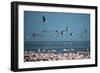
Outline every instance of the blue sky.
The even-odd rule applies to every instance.
[[[52,12],[44,12],[28,11],[24,11],[24,40],[27,41],[89,41],[90,39],[90,14],[74,13],[68,13]],[[45,23],[43,23],[43,17],[42,19],[43,15],[45,17],[47,22]],[[32,35],[32,33],[35,33],[36,35],[34,38]],[[62,36],[60,32],[63,31],[64,33]],[[69,29],[69,31],[66,31],[67,26]],[[73,35],[72,36],[69,34],[73,33]],[[45,30],[47,32],[42,32]],[[54,32],[57,30],[59,32]]]

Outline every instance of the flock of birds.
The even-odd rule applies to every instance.
[[[64,35],[66,32],[69,33],[70,36],[73,36],[75,33],[71,31],[70,30],[69,26],[65,26],[67,27],[65,29],[60,31],[58,30],[54,30],[50,31],[46,30],[42,30],[42,33],[46,33],[47,32],[48,33],[53,32],[60,35]],[[35,37],[43,37],[43,34],[33,33],[32,34],[32,38]],[[45,16],[42,16],[42,22],[43,24],[48,22]],[[85,34],[81,34],[80,33],[81,37],[85,37]],[[87,33],[87,30],[85,28],[83,32],[86,33]]]

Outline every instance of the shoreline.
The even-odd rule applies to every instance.
[[[30,62],[43,61],[52,61],[65,60],[77,60],[86,59],[90,59],[90,52],[88,51],[84,52],[80,51],[76,52],[72,51],[73,52],[69,51],[71,52],[62,52],[64,53],[56,52],[49,52],[45,53],[41,52],[37,52],[37,53],[33,51],[25,51],[24,54],[24,62]]]

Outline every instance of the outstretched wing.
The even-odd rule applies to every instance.
[[[45,23],[46,19],[43,15],[42,17],[43,19],[43,23]]]
[[[45,16],[42,16],[43,22],[44,23],[48,22],[47,21]]]

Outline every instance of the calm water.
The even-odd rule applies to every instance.
[[[56,50],[58,52],[63,52],[63,49],[68,49],[69,50],[74,49],[74,51],[87,51],[87,47],[89,51],[90,49],[90,42],[88,41],[48,41],[50,42],[46,41],[25,41],[24,43],[24,47],[25,49],[23,50],[29,50],[37,52],[39,48],[42,53],[44,48],[46,50],[44,51],[52,50]]]

